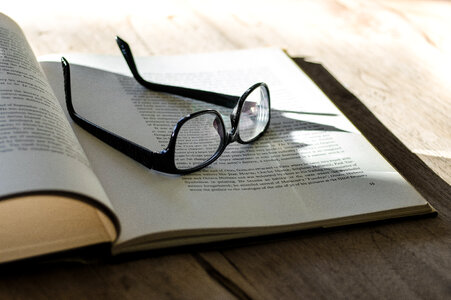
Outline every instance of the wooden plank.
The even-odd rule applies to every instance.
[[[445,234],[448,242],[444,242],[442,234],[446,233],[445,229],[439,231],[437,235],[429,233],[431,228],[439,227],[444,228],[445,223],[440,224],[440,221],[430,219],[373,226],[369,225],[321,233],[316,232],[305,234],[283,241],[278,240],[268,244],[228,250],[221,252],[226,258],[247,281],[251,285],[267,298],[290,297],[297,295],[307,298],[337,298],[341,299],[368,298],[381,298],[392,299],[407,298],[440,299],[450,295],[449,255],[449,234]],[[205,256],[215,264],[216,260],[206,252]],[[218,270],[227,268],[218,263]]]
[[[101,262],[82,264],[67,262],[14,264],[0,267],[0,299],[128,299],[209,299],[218,297],[226,299],[233,298],[229,291],[210,277],[205,270],[191,254],[180,254],[141,259],[137,258],[115,263]]]

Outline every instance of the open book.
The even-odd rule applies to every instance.
[[[7,261],[110,241],[113,254],[262,235],[318,227],[327,227],[397,217],[430,213],[434,210],[371,145],[362,135],[282,50],[262,49],[166,57],[150,57],[137,59],[138,67],[145,78],[157,82],[237,95],[256,82],[267,82],[271,94],[272,114],[269,130],[261,139],[249,145],[231,144],[217,161],[203,170],[184,176],[167,175],[148,169],[97,139],[73,123],[66,111],[60,56],[48,56],[37,61],[20,28],[10,18],[0,15],[0,262]],[[81,115],[103,127],[154,151],[166,148],[173,126],[183,115],[207,108],[216,108],[228,120],[230,109],[145,89],[136,82],[118,51],[118,56],[80,55],[65,55],[71,65],[73,103]]]

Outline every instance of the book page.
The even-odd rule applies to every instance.
[[[111,204],[92,169],[67,120],[21,30],[10,18],[0,14],[0,190],[0,209],[14,206],[2,204],[12,198],[17,199],[39,194],[39,199],[44,199],[43,195],[51,195],[52,200],[67,197],[74,199],[87,199],[104,209],[107,214],[113,216]],[[17,235],[12,245],[6,243],[6,237],[12,231],[8,229],[16,223],[10,223],[15,216],[21,224],[33,221],[23,217],[29,214],[21,213],[21,215],[4,217],[0,219],[0,240],[5,241],[0,246],[0,251],[10,247],[21,247],[32,242],[24,231],[23,240]],[[109,241],[115,238],[105,231],[103,218],[95,213],[91,216],[96,219],[90,224],[98,224],[105,234],[100,240],[105,241],[105,235]],[[70,240],[71,231],[50,234],[47,229],[44,235],[57,239]],[[82,206],[66,204],[68,219],[78,214],[71,210]],[[82,238],[78,228],[75,232],[78,246]],[[46,208],[51,209],[50,202],[44,202]],[[38,238],[40,231],[34,229],[34,233]],[[86,242],[91,243],[92,237],[87,237]],[[97,212],[97,208],[91,207],[92,212]],[[41,228],[50,228],[47,224]],[[50,225],[54,220],[48,219]],[[33,245],[27,245],[30,249]],[[61,221],[56,222],[61,225]]]
[[[115,239],[114,224],[100,211],[95,209],[90,205],[82,201],[78,201],[59,195],[33,194],[0,201],[0,263],[42,254],[46,254],[68,249],[105,242],[110,242]]]
[[[261,139],[249,145],[231,144],[217,161],[207,168],[187,176],[173,176],[149,170],[75,126],[76,133],[118,214],[124,229],[118,243],[125,242],[150,234],[156,239],[174,238],[192,235],[236,233],[250,231],[257,232],[269,227],[312,223],[325,225],[332,220],[399,209],[428,206],[426,201],[386,162],[358,131],[311,81],[282,51],[274,49],[254,50],[172,57],[145,58],[137,60],[138,67],[145,78],[157,82],[209,90],[239,96],[255,82],[266,82],[270,88],[272,111],[270,129]],[[230,130],[229,117],[231,110],[202,102],[147,90],[139,85],[131,76],[122,57],[67,55],[68,60],[73,63],[72,72],[73,101],[77,111],[89,120],[154,151],[160,151],[166,147],[175,124],[185,114],[212,107],[220,111]],[[42,65],[61,102],[63,97],[62,80],[58,65],[49,56]]]

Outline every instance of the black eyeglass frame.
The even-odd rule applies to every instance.
[[[155,83],[145,80],[138,72],[132,52],[128,43],[121,39],[120,37],[116,36],[116,42],[132,74],[139,84],[153,91],[165,92],[206,102],[230,108],[234,108],[240,99],[240,97],[236,96],[223,94],[214,92],[169,85]]]
[[[67,109],[70,116],[74,121],[78,125],[102,141],[150,169],[166,173],[183,175],[197,171],[209,165],[219,158],[224,151],[227,145],[235,141],[242,144],[248,144],[260,138],[265,132],[269,126],[270,120],[270,97],[269,90],[266,84],[262,82],[253,85],[243,93],[241,97],[225,95],[224,96],[230,97],[237,98],[238,100],[230,116],[231,124],[232,128],[230,132],[226,132],[224,121],[220,113],[215,110],[211,109],[199,111],[182,117],[176,124],[171,135],[168,145],[165,149],[160,152],[154,152],[150,150],[97,125],[81,116],[75,110],[72,102],[70,68],[69,63],[63,56],[61,60],[63,69],[65,97]],[[220,121],[220,129],[218,129],[218,133],[222,132],[221,142],[217,150],[214,155],[204,162],[192,168],[186,169],[180,169],[176,167],[175,160],[175,149],[177,137],[182,125],[191,119],[203,114],[214,114]],[[238,127],[242,108],[245,101],[249,94],[259,87],[263,89],[266,94],[268,102],[268,121],[264,128],[257,136],[250,140],[244,142],[240,137]],[[216,95],[223,95],[200,90],[188,89],[191,96],[186,97],[194,98],[192,93],[196,93],[213,96]],[[171,89],[176,87],[158,84],[160,87],[164,87],[164,91],[170,93]],[[183,96],[184,87],[183,90],[178,89],[175,94]],[[220,104],[209,99],[211,103]]]

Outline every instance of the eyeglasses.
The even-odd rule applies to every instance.
[[[211,109],[199,111],[185,116],[176,123],[169,141],[168,147],[160,152],[154,152],[105,129],[82,117],[75,111],[72,101],[70,77],[70,67],[68,62],[63,56],[61,60],[63,69],[66,104],[69,114],[75,123],[99,139],[148,168],[167,173],[176,174],[186,174],[197,171],[213,163],[223,152],[227,145],[235,141],[242,144],[250,143],[260,138],[269,126],[270,116],[270,100],[269,89],[265,83],[257,83],[247,89],[241,97],[182,87],[159,84],[144,80],[139,74],[130,48],[126,42],[117,37],[116,41],[135,79],[142,85],[151,90],[174,94],[223,106],[233,108],[230,118],[232,128],[230,132],[226,132],[224,121],[219,112]]]

